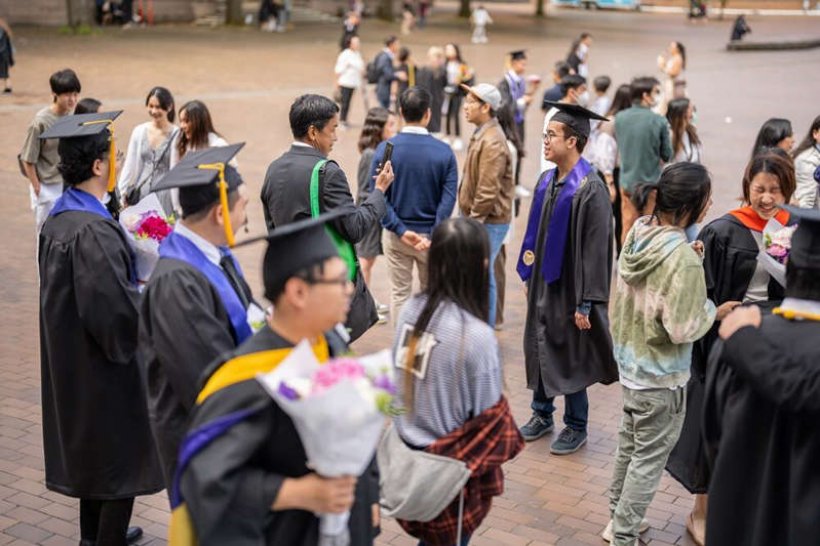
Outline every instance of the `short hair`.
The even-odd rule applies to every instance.
[[[561,79],[560,85],[561,87],[562,96],[566,96],[570,89],[576,89],[587,83],[587,80],[583,76],[571,74]]]
[[[430,92],[425,89],[415,86],[406,89],[399,97],[399,109],[402,117],[409,123],[417,123],[421,121],[430,106],[432,99]]]
[[[789,203],[794,193],[796,186],[796,179],[794,163],[786,152],[778,148],[765,148],[754,156],[747,166],[742,182],[743,196],[745,202],[750,204],[750,188],[752,180],[760,173],[767,173],[776,177],[781,191],[785,198],[785,202]]]
[[[406,62],[408,58],[409,58],[411,54],[410,50],[406,47],[402,47],[399,52],[398,57],[399,62]]]
[[[182,203],[184,199],[180,198],[180,207],[182,210],[182,218],[187,221],[196,222],[203,220],[215,206],[222,206],[218,198],[216,200],[203,208],[199,208],[193,212],[186,213],[186,208]],[[238,187],[232,190],[227,193],[228,201],[228,208],[231,212],[239,199]]]
[[[287,284],[291,279],[296,278],[310,284],[321,278],[324,273],[324,267],[327,260],[321,262],[295,272],[291,275],[282,281],[277,283],[271,283],[265,289],[265,297],[276,306],[284,292]]]
[[[168,89],[157,85],[150,90],[146,97],[145,106],[147,106],[152,97],[156,98],[161,108],[167,112],[167,118],[169,122],[173,123],[175,119],[175,102],[172,94]]]
[[[74,114],[94,113],[98,112],[101,106],[101,102],[93,98],[87,97],[80,100],[75,107]]]
[[[566,124],[562,123],[564,130],[564,138],[576,137],[576,150],[579,154],[583,153],[583,152],[588,141],[588,137],[584,135],[579,132],[574,128]]]
[[[660,82],[657,78],[649,76],[645,76],[643,77],[638,77],[633,79],[630,85],[632,99],[633,103],[641,101],[643,95],[647,93],[651,94],[654,87],[659,86]]]
[[[663,170],[657,185],[656,202],[653,214],[657,217],[661,213],[671,215],[673,222],[677,224],[684,220],[691,224],[697,221],[701,215],[708,206],[711,193],[711,178],[706,168],[700,164],[688,162],[679,162],[668,166]]]
[[[557,61],[554,66],[554,70],[560,79],[562,79],[569,75],[573,73],[572,67],[565,61]]]
[[[398,41],[398,38],[394,35],[390,35],[385,39],[384,43],[386,47],[389,47],[397,41]]]
[[[95,176],[92,169],[95,161],[105,159],[110,149],[110,132],[107,128],[98,134],[85,137],[59,140],[58,151],[60,158],[57,168],[66,184],[74,186],[82,183]]]
[[[61,94],[74,92],[79,93],[81,92],[81,85],[77,74],[71,69],[67,68],[56,72],[51,75],[49,81],[52,93],[59,95]]]
[[[296,99],[290,108],[289,117],[290,126],[294,138],[300,139],[306,136],[311,125],[321,131],[327,124],[339,111],[339,107],[335,102],[328,98],[317,94],[304,94]]]
[[[602,93],[606,93],[611,85],[611,77],[604,75],[594,78],[593,83],[594,88],[597,92]]]

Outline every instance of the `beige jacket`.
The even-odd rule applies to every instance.
[[[509,224],[512,220],[512,209],[514,190],[512,171],[512,161],[506,138],[497,120],[493,118],[478,129],[472,137],[469,144],[458,199],[459,208],[462,216],[474,218],[484,223],[493,224]]]

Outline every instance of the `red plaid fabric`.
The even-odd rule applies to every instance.
[[[506,398],[502,396],[498,402],[448,435],[437,440],[425,449],[427,452],[464,461],[471,471],[471,476],[465,487],[462,536],[471,535],[478,527],[490,510],[493,497],[503,493],[504,480],[501,465],[516,456],[524,448],[524,441],[513,418]],[[409,534],[433,546],[452,546],[456,543],[458,526],[459,498],[457,497],[437,518],[429,522],[414,522],[398,520],[402,528]]]

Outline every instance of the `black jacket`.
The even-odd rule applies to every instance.
[[[312,147],[293,145],[288,151],[272,162],[267,171],[261,193],[266,224],[269,230],[282,225],[311,217],[309,188],[312,170],[317,162],[327,158]],[[353,244],[362,240],[372,227],[378,224],[386,212],[385,198],[381,191],[375,190],[357,207],[355,203],[345,174],[336,162],[330,161],[324,167],[319,183],[320,212],[343,210],[349,213],[330,223],[343,238]],[[377,319],[374,302],[359,272],[355,281],[355,291],[346,325],[353,341],[362,335]]]

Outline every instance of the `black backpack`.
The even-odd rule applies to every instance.
[[[367,82],[370,84],[377,84],[379,80],[380,73],[378,67],[378,63],[382,55],[384,55],[384,51],[378,53],[375,58],[368,63],[366,67],[366,72]]]

